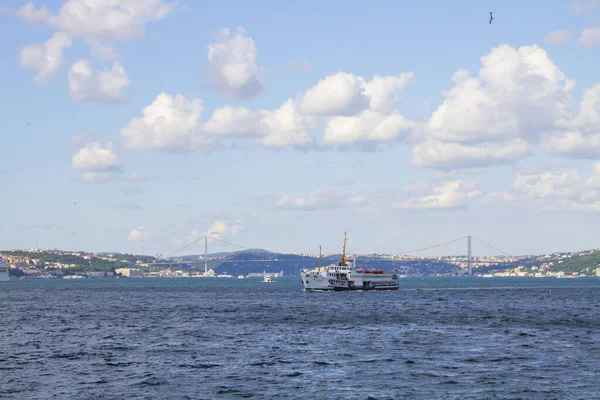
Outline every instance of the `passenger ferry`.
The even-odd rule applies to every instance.
[[[344,235],[344,244],[340,262],[337,264],[331,264],[321,268],[321,249],[320,247],[319,259],[317,268],[310,270],[306,269],[301,272],[301,278],[305,290],[333,290],[337,291],[346,290],[399,290],[398,278],[398,274],[377,269],[368,270],[355,268],[354,261],[346,258],[346,232]]]

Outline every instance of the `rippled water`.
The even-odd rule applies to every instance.
[[[146,399],[150,398],[191,399],[238,398],[273,399],[389,399],[394,398],[445,399],[587,399],[600,398],[600,279],[523,279],[443,278],[403,279],[400,292],[303,293],[299,279],[287,277],[270,284],[250,279],[111,279],[72,281],[54,280],[16,281],[0,284],[0,398]]]

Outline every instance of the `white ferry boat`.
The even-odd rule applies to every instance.
[[[273,282],[271,276],[267,275],[264,275],[263,282],[270,283],[268,282]]]
[[[320,250],[318,267],[311,270],[306,269],[301,272],[301,278],[305,290],[333,290],[337,291],[346,290],[399,290],[398,278],[397,274],[377,269],[373,270],[356,269],[354,265],[354,260],[346,259],[346,233],[344,236],[344,245],[341,260],[338,264],[331,264],[321,268],[321,248]]]
[[[0,282],[6,282],[10,281],[10,278],[8,266],[1,260],[0,261]]]

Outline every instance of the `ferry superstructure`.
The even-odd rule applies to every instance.
[[[390,272],[385,272],[379,269],[372,270],[356,269],[354,261],[346,258],[346,234],[344,234],[344,244],[340,262],[337,264],[330,264],[321,268],[321,248],[319,255],[318,267],[311,270],[306,269],[301,272],[301,278],[305,290],[332,290],[336,291],[349,290],[399,290],[398,278],[397,274]]]

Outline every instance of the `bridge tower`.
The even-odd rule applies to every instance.
[[[471,237],[469,234],[468,239],[468,275],[471,276],[472,274],[472,266],[471,247]]]
[[[205,241],[205,259],[204,257],[205,263],[205,275],[209,274],[208,273],[208,269],[207,252],[207,236],[204,237]]]

